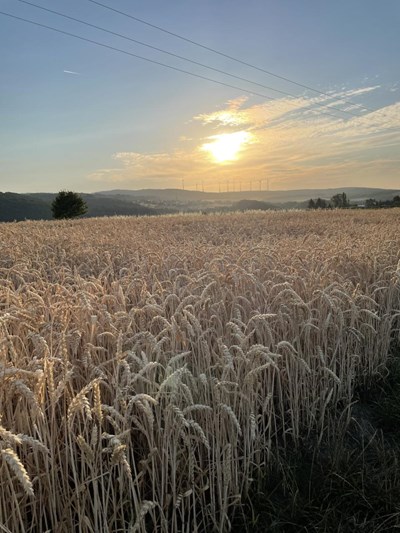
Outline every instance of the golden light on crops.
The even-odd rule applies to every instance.
[[[242,131],[232,133],[215,135],[210,137],[213,141],[202,145],[201,149],[209,153],[216,162],[221,163],[229,161],[233,161],[238,159],[239,153],[243,146],[251,141],[252,135],[248,132]]]
[[[0,224],[1,281],[0,296],[0,531],[34,533],[41,531],[68,533],[81,524],[80,531],[180,533],[185,522],[185,531],[229,533],[233,517],[233,501],[241,509],[237,496],[264,469],[292,469],[284,454],[316,437],[324,454],[330,445],[342,460],[335,436],[347,435],[347,424],[355,438],[357,411],[352,411],[357,387],[365,389],[389,369],[392,339],[398,338],[399,322],[398,251],[400,247],[397,209],[352,211],[339,209],[172,215],[155,217],[109,217],[64,221],[34,221]],[[393,483],[393,504],[388,490],[385,494],[392,509],[398,504],[396,467],[394,477],[379,477],[379,483]],[[384,455],[383,440],[378,451],[385,465],[396,462],[398,455]]]

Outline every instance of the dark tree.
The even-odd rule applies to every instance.
[[[400,196],[398,195],[397,195],[393,197],[392,203],[394,207],[400,207]]]
[[[341,193],[343,194],[337,194],[332,197],[330,202],[333,207],[338,208],[344,208],[349,207],[350,203],[345,193]]]
[[[325,199],[317,198],[315,202],[315,207],[318,209],[325,209],[329,206],[328,205]]]
[[[315,209],[316,207],[315,203],[313,199],[310,199],[308,203],[308,209]]]
[[[371,197],[371,199],[367,199],[365,202],[365,207],[369,209],[373,208],[377,208],[380,207],[379,203],[376,199],[372,199]]]
[[[86,202],[82,199],[80,195],[71,191],[60,191],[52,203],[52,211],[54,219],[65,219],[74,218],[83,215],[87,212],[87,206]]]

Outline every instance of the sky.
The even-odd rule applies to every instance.
[[[98,0],[105,5],[257,67],[252,68],[87,0],[32,0],[35,4],[123,35],[126,39],[53,14],[17,0],[0,0],[0,11],[88,39],[124,52],[120,52],[0,14],[0,191],[29,192],[55,192],[64,189],[86,192],[114,189],[181,188],[213,191],[264,188],[275,190],[353,186],[400,188],[400,0],[245,0]],[[130,38],[232,75],[224,74],[135,43]],[[138,55],[203,77],[197,77],[128,55]],[[298,84],[267,74],[265,70]]]

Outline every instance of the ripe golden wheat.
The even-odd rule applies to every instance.
[[[400,212],[392,209],[387,212],[303,212],[173,216],[156,218],[120,218],[2,224],[0,230],[0,525],[5,530],[24,532],[179,532],[228,531],[234,507],[243,499],[259,467],[278,459],[278,445],[295,446],[312,433],[320,439],[334,432],[333,411],[349,418],[355,387],[385,375],[391,339],[398,337],[400,297]]]

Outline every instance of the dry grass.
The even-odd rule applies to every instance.
[[[96,219],[69,222],[1,224],[0,231],[0,525],[3,530],[26,532],[178,532],[228,531],[234,506],[244,497],[258,468],[278,459],[278,446],[296,446],[312,432],[321,440],[335,434],[334,409],[345,424],[350,418],[355,387],[385,374],[391,336],[398,335],[400,222],[399,210],[388,212],[314,212]]]

